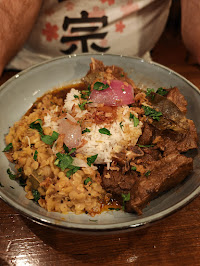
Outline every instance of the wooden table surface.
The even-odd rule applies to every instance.
[[[82,235],[59,231],[47,228],[34,223],[20,215],[17,211],[7,205],[1,200],[0,203],[0,265],[96,265],[124,265],[128,264],[137,265],[200,265],[200,196],[185,207],[174,214],[146,228],[131,232],[106,235]],[[190,65],[185,62],[186,54],[185,48],[178,37],[165,33],[153,51],[152,55],[154,60],[171,68],[181,74],[200,88],[200,70],[199,66]],[[1,83],[14,73],[8,72],[0,79]]]

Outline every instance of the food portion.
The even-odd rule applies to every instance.
[[[92,58],[89,71],[79,84],[73,85],[55,90],[47,93],[36,101],[28,112],[10,128],[9,132],[5,139],[7,145],[4,152],[10,162],[15,163],[16,175],[9,168],[7,171],[10,178],[18,180],[25,188],[27,198],[35,201],[48,211],[54,211],[64,213],[73,212],[77,214],[86,213],[92,216],[103,211],[120,210],[141,214],[143,209],[147,204],[161,193],[174,187],[185,179],[193,169],[193,159],[184,154],[189,150],[197,148],[197,134],[193,121],[186,118],[187,103],[184,97],[177,88],[164,88],[143,90],[136,87],[134,83],[120,67],[114,66],[105,66],[102,62]]]

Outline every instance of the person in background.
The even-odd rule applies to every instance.
[[[163,31],[167,20],[170,9],[171,0],[95,0],[91,1],[85,0],[2,0],[0,3],[0,20],[1,24],[0,35],[0,75],[5,67],[20,70],[54,57],[64,55],[84,53],[104,53],[121,54],[129,56],[138,56],[150,59],[149,52],[155,45]],[[192,14],[187,13],[189,8],[192,13],[192,8],[195,9],[195,5],[199,7],[198,0],[182,0],[182,32],[188,48],[195,56],[198,49],[198,45],[195,46],[187,40],[188,34],[192,38],[195,36],[190,33],[191,28],[187,25],[187,21]]]
[[[194,63],[200,64],[200,12],[200,1],[198,0],[181,0],[181,14],[182,18],[181,23],[182,38],[185,45],[190,54],[189,62]]]

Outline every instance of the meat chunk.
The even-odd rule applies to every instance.
[[[121,194],[129,192],[135,183],[135,182],[137,175],[135,171],[129,172],[128,171],[125,175],[121,172],[123,171],[115,171],[107,170],[105,166],[102,178],[102,184],[106,191],[110,192],[114,195],[118,197],[121,197]]]
[[[164,151],[164,155],[166,155],[175,152],[175,151],[180,152],[186,152],[189,150],[197,148],[198,140],[196,128],[193,122],[193,121],[188,119],[189,130],[184,134],[175,134],[172,132],[163,132],[161,141],[157,145],[157,147]]]
[[[181,112],[186,113],[187,111],[187,102],[184,97],[180,92],[178,88],[176,87],[170,89],[167,95],[167,99],[171,100],[180,110]]]
[[[109,80],[113,80],[118,79],[116,80],[121,80],[128,83],[129,84],[134,88],[136,87],[133,81],[134,80],[129,79],[127,75],[122,68],[115,66],[104,66],[103,62],[93,58],[91,58],[90,70],[88,71],[87,75],[83,78],[83,82],[87,84],[91,84],[97,81]]]
[[[130,194],[131,194],[130,199],[126,204],[126,211],[130,212],[135,211],[139,214],[143,213],[142,212],[142,208],[146,206],[147,204],[161,193],[170,189],[178,184],[185,179],[186,176],[192,171],[193,167],[193,158],[188,158],[183,155],[177,154],[172,154],[165,157],[158,161],[154,162],[154,166],[149,176],[147,177],[142,177],[136,181],[134,185],[131,189]]]
[[[155,130],[154,130],[153,126],[149,125],[148,123],[144,123],[144,126],[142,134],[139,139],[138,142],[139,144],[143,145],[147,145],[152,144],[154,133]]]

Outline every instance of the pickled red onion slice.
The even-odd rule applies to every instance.
[[[134,92],[133,87],[129,84],[120,80],[112,80],[110,83],[110,87],[101,91],[95,90],[93,89],[90,95],[90,99],[92,102],[99,103],[103,103],[104,105],[111,106],[117,106],[128,105],[134,102]]]

